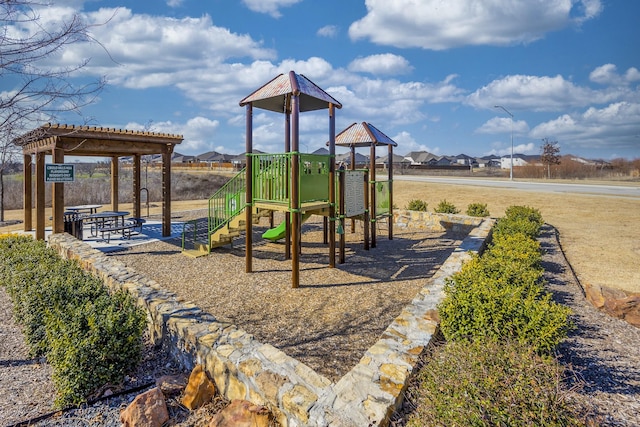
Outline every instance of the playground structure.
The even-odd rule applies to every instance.
[[[304,76],[292,71],[278,76],[239,102],[246,110],[246,167],[210,198],[205,236],[199,229],[197,221],[188,222],[183,232],[183,253],[193,256],[207,255],[215,247],[229,244],[244,231],[246,242],[245,265],[247,274],[252,272],[253,244],[253,224],[263,216],[270,215],[272,227],[261,236],[269,240],[285,239],[285,258],[292,260],[292,288],[300,287],[299,260],[302,223],[313,214],[323,216],[324,232],[324,243],[329,245],[329,266],[335,268],[336,234],[340,235],[340,263],[344,263],[344,221],[350,218],[353,232],[356,219],[363,222],[365,249],[369,249],[369,235],[371,235],[371,246],[375,247],[375,223],[380,217],[392,218],[392,162],[388,162],[389,181],[375,181],[375,146],[388,145],[390,156],[395,142],[368,123],[353,124],[335,137],[335,110],[342,108],[341,104]],[[253,111],[254,107],[285,114],[284,153],[272,154],[253,153]],[[299,153],[299,113],[326,108],[329,113],[328,155]],[[350,170],[336,171],[335,158],[336,138],[339,145],[351,148]],[[371,147],[371,169],[355,170],[355,147]],[[273,213],[277,211],[284,212],[284,222],[273,228]],[[389,240],[393,237],[392,222],[389,218]],[[193,249],[186,249],[190,242]]]

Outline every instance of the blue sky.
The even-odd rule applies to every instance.
[[[186,155],[214,151],[232,154],[244,152],[244,109],[238,106],[240,100],[279,74],[292,70],[305,75],[344,105],[335,115],[337,132],[356,122],[368,121],[399,143],[396,153],[424,150],[440,155],[509,155],[512,128],[516,153],[539,154],[543,137],[559,143],[561,153],[601,159],[640,158],[640,1],[605,0],[151,0],[56,0],[40,12],[48,25],[75,12],[94,25],[91,32],[97,42],[72,45],[49,62],[54,67],[91,59],[78,78],[106,76],[108,83],[98,102],[82,111],[92,125],[184,134],[184,141],[176,150]],[[265,152],[283,152],[283,116],[258,109],[254,113],[254,147]],[[328,139],[327,111],[301,114],[301,151],[315,151]],[[69,115],[56,118],[60,122],[82,124],[80,116]],[[494,105],[500,105],[514,115],[513,123],[508,113]]]

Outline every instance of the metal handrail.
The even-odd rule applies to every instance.
[[[230,180],[213,195],[208,201],[209,208],[208,223],[208,229],[209,235],[221,228],[242,211],[246,205],[246,175],[244,167],[237,175]]]

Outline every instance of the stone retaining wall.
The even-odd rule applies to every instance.
[[[445,279],[458,270],[470,254],[481,251],[493,225],[493,220],[454,216],[439,216],[399,210],[394,215],[398,227],[415,226],[434,229],[470,229],[468,235],[414,299],[389,326],[374,345],[368,349],[356,366],[335,384],[309,367],[269,344],[258,342],[251,335],[231,324],[218,321],[213,315],[204,312],[192,303],[180,300],[176,295],[162,289],[161,285],[66,233],[50,235],[48,244],[65,258],[78,260],[84,268],[100,277],[110,289],[126,289],[148,313],[150,334],[154,342],[168,344],[176,358],[188,369],[201,363],[220,392],[229,399],[244,399],[272,408],[282,426],[387,426],[390,416],[401,403],[402,393],[422,351],[427,346],[438,327],[437,305],[442,298]]]

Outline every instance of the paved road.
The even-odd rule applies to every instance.
[[[628,197],[640,199],[640,185],[618,185],[583,183],[541,182],[533,182],[521,180],[506,180],[475,178],[437,177],[410,175],[400,175],[394,174],[393,181],[408,181],[427,182],[471,186],[492,187],[514,189],[526,191],[588,194],[621,197]]]

